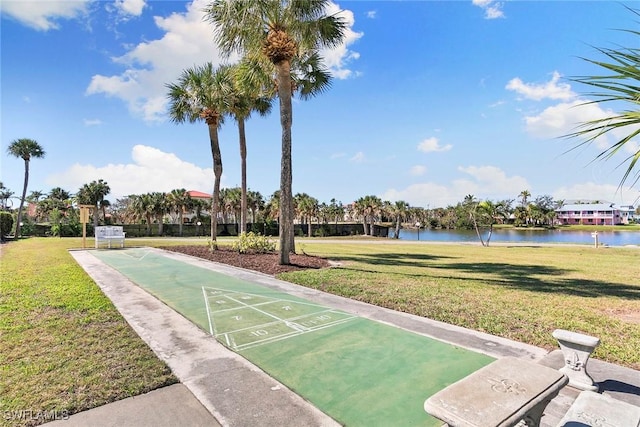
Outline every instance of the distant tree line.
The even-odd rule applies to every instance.
[[[164,224],[177,224],[179,237],[183,235],[183,225],[195,225],[210,226],[213,217],[219,224],[235,224],[240,232],[248,226],[258,233],[265,230],[264,224],[277,225],[280,213],[280,190],[276,191],[266,199],[259,191],[246,190],[247,221],[242,221],[242,191],[240,187],[220,189],[216,215],[212,216],[212,199],[192,198],[187,190],[182,188],[169,191],[129,195],[112,202],[106,198],[111,191],[108,182],[101,179],[82,185],[74,194],[57,186],[49,192],[33,191],[25,198],[28,207],[22,218],[24,235],[32,234],[34,224],[48,224],[52,236],[79,236],[82,230],[79,214],[79,205],[92,205],[92,225],[109,224],[143,224],[147,235],[164,235]],[[373,235],[373,225],[382,225],[390,228],[394,238],[398,238],[402,228],[462,229],[477,230],[480,240],[484,242],[479,230],[489,230],[488,243],[493,226],[497,224],[509,224],[519,227],[554,227],[555,210],[565,203],[545,194],[532,199],[530,191],[524,190],[516,198],[495,201],[478,199],[470,194],[457,204],[432,209],[411,205],[403,200],[390,202],[373,195],[362,196],[348,205],[334,199],[324,203],[306,193],[299,193],[294,196],[294,223],[303,225],[308,237],[337,234],[337,224],[361,223],[364,235]],[[11,201],[13,193],[0,182],[0,209],[6,212],[14,212]],[[3,234],[8,234],[4,226]]]

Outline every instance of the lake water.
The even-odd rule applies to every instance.
[[[594,238],[591,231],[582,231],[558,229],[554,230],[500,229],[494,229],[490,242],[551,243],[594,244]],[[437,230],[425,229],[419,230],[401,229],[399,235],[399,239],[406,240],[411,240],[449,242],[480,242],[474,230]],[[610,246],[640,245],[640,232],[636,231],[598,231],[598,243]],[[486,239],[488,233],[484,232],[482,238]],[[390,229],[390,236],[394,235],[394,230]]]

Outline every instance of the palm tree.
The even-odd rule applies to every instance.
[[[312,237],[312,219],[317,215],[318,211],[318,201],[316,198],[312,197],[306,193],[298,193],[295,197],[296,204],[298,213],[300,214],[301,219],[301,223],[305,221],[305,218],[308,225],[308,237]]]
[[[29,175],[29,166],[31,158],[42,158],[45,156],[45,152],[41,146],[34,140],[25,138],[21,138],[13,141],[8,147],[7,151],[9,155],[24,159],[25,171],[23,189],[17,216],[15,238],[20,237],[20,233],[23,209],[28,185]]]
[[[164,217],[167,212],[169,208],[169,204],[167,200],[166,194],[162,192],[153,192],[149,194],[149,204],[147,208],[151,215],[155,217],[155,218],[158,223],[158,236],[162,236],[164,233],[163,229],[164,223]]]
[[[264,199],[261,193],[257,191],[253,191],[249,190],[247,193],[247,208],[251,211],[252,217],[252,224],[256,224],[256,214],[260,211],[264,209],[265,205]]]
[[[183,236],[183,214],[189,205],[191,200],[190,194],[183,188],[181,189],[175,189],[170,192],[167,196],[167,201],[170,207],[177,212],[179,227],[179,236]]]
[[[323,91],[329,86],[330,76],[323,66],[317,49],[337,46],[343,41],[346,25],[343,19],[335,15],[326,16],[330,0],[305,1],[283,0],[259,1],[240,1],[214,0],[205,10],[207,19],[216,26],[216,40],[222,52],[228,56],[237,51],[253,64],[264,64],[262,68],[275,77],[277,95],[279,99],[282,134],[279,234],[280,264],[290,264],[289,254],[295,250],[293,224],[292,163],[291,155],[292,95],[297,88],[304,99]]]
[[[32,190],[29,196],[27,196],[26,200],[31,203],[37,204],[40,200],[45,194],[43,191],[37,190]]]
[[[241,162],[241,188],[240,226],[239,233],[245,233],[246,231],[248,205],[247,204],[247,178],[246,174],[247,168],[246,158],[247,156],[245,122],[254,111],[264,116],[271,112],[272,98],[265,93],[257,86],[250,87],[246,80],[241,81],[238,74],[243,69],[241,65],[233,68],[234,75],[232,91],[228,94],[227,101],[227,111],[235,120],[238,126],[239,141]]]
[[[151,227],[153,210],[152,209],[152,200],[151,196],[148,192],[147,194],[137,195],[130,195],[129,198],[131,201],[130,208],[132,213],[132,217],[138,221],[145,220],[146,224],[146,232],[147,236],[151,236]]]
[[[476,212],[480,216],[480,220],[484,223],[488,224],[489,230],[487,237],[486,242],[482,242],[482,238],[480,236],[477,227],[476,232],[478,233],[481,243],[485,246],[489,246],[493,230],[493,225],[498,222],[503,221],[509,216],[509,206],[508,201],[502,201],[495,203],[489,200],[478,203]]]
[[[275,220],[280,217],[280,190],[276,190],[271,196],[265,208],[267,215],[270,219]]]
[[[401,227],[401,223],[403,219],[405,219],[409,211],[409,204],[406,202],[401,200],[395,202],[391,207],[391,212],[394,217],[396,223],[395,228],[394,238],[399,240],[399,232]]]
[[[1,181],[0,184],[0,210],[5,210],[9,209],[9,200],[15,193],[6,187],[4,185]]]
[[[233,84],[230,66],[222,66],[214,70],[213,64],[210,62],[205,65],[184,70],[176,84],[167,84],[168,96],[170,101],[169,114],[172,121],[178,123],[204,121],[208,126],[214,173],[214,189],[212,197],[211,234],[211,250],[217,250],[217,218],[222,170],[222,162],[219,141],[218,130],[223,121],[223,114],[227,109],[227,96],[232,90]]]
[[[93,224],[94,228],[98,226],[99,216],[100,211],[105,202],[104,197],[110,193],[110,188],[107,182],[100,178],[98,181],[93,181],[89,184],[85,184],[81,187],[76,195],[77,203],[82,204],[93,205]]]
[[[595,91],[585,94],[596,99],[584,103],[584,105],[593,104],[602,104],[610,102],[619,103],[627,103],[631,108],[619,113],[611,113],[606,117],[591,120],[581,123],[578,130],[565,136],[582,140],[575,148],[594,142],[604,136],[613,134],[617,142],[600,153],[595,159],[609,159],[640,135],[640,113],[638,109],[640,94],[640,49],[635,47],[618,49],[602,48],[596,49],[608,59],[600,60],[583,59],[606,70],[606,74],[574,78],[573,81],[595,87]],[[626,182],[640,158],[640,148],[633,153],[626,157],[621,163],[630,162],[628,167],[620,182],[620,187]],[[636,171],[633,185],[637,184],[640,179],[640,171]],[[634,30],[625,30],[632,35],[640,36],[640,31]],[[630,11],[640,17],[640,11],[626,7]],[[621,135],[625,129],[630,132],[625,135]]]

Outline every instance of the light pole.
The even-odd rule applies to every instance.
[[[197,221],[196,226],[197,224],[196,235],[198,238],[199,236],[199,232],[200,226],[203,224],[199,221]]]
[[[420,222],[416,222],[415,226],[417,227],[418,233],[418,239],[417,239],[419,242],[420,238],[420,230],[421,224]]]

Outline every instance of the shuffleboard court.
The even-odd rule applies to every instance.
[[[427,415],[423,409],[424,400],[441,389],[493,361],[491,357],[454,346],[401,329],[308,301],[254,282],[189,264],[165,255],[160,251],[143,248],[91,251],[95,256],[121,273],[212,335],[225,346],[239,353],[342,424],[349,426],[440,426],[441,422]]]

